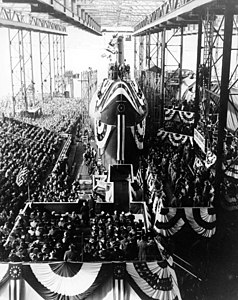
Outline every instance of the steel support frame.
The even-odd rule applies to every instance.
[[[167,100],[171,100],[172,97],[176,99],[177,94],[181,97],[181,87],[180,83],[182,82],[182,76],[183,54],[183,27],[179,27],[175,29],[166,30],[166,35],[164,43],[164,49],[165,53],[163,53],[164,75],[164,85],[163,90],[164,96],[165,105]],[[178,75],[178,82],[172,82],[174,74],[177,73]],[[171,68],[173,72],[169,75]]]
[[[41,99],[43,103],[48,101],[52,99],[53,95],[53,91],[52,70],[52,44],[51,37],[53,37],[49,34],[39,33],[39,44],[40,64],[41,85]]]
[[[224,160],[224,143],[226,135],[225,131],[227,123],[227,115],[228,105],[230,94],[230,89],[235,82],[233,77],[235,73],[231,68],[232,41],[233,24],[234,14],[234,6],[227,3],[224,16],[224,31],[223,54],[220,90],[220,96],[219,119],[218,133],[217,152],[217,157],[215,179],[215,193],[214,204],[217,208],[221,208],[221,202],[224,195],[223,185],[224,183],[223,158]],[[234,69],[237,70],[237,65]]]
[[[156,33],[151,33],[147,34],[146,39],[147,39],[146,46],[146,64],[147,68],[146,75],[146,97],[148,101],[149,110],[150,114],[150,122],[149,126],[150,126],[149,130],[151,135],[156,135],[157,132],[161,125],[161,101],[159,91],[160,93],[160,72],[157,71],[161,68],[161,59],[159,56],[161,48],[161,43],[159,43],[161,34],[158,32]],[[155,66],[159,69],[152,71],[149,70]]]
[[[12,96],[12,112],[14,117],[17,111],[27,111],[29,106],[34,105],[35,101],[35,96],[34,77],[33,66],[32,43],[32,37],[30,31],[17,30],[13,29],[8,29],[9,46],[10,60],[11,74]]]
[[[90,101],[97,88],[97,71],[94,71],[90,69],[91,70],[85,71],[80,73],[81,91],[82,111],[83,116],[84,120],[88,118],[89,114],[89,107]]]
[[[54,96],[57,97],[62,97],[64,93],[65,89],[65,82],[64,78],[65,70],[65,44],[64,37],[56,35],[53,35],[53,60],[54,80]]]

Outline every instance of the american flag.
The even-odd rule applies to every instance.
[[[139,168],[137,173],[136,178],[138,184],[140,188],[143,188],[143,181],[141,169]]]
[[[9,300],[20,300],[21,298],[21,289],[22,271],[22,265],[18,263],[10,263],[9,266],[10,283],[9,286]]]
[[[124,286],[124,282],[126,267],[125,263],[115,263],[113,266],[113,300],[124,300],[125,298],[125,294],[124,296],[125,291]]]
[[[19,187],[23,185],[23,183],[25,183],[27,181],[28,177],[28,169],[27,167],[23,167],[19,172],[16,178],[16,183]]]

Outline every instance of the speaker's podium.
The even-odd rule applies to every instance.
[[[131,197],[131,181],[132,183],[134,179],[133,172],[133,168],[132,164],[117,164],[115,165],[110,165],[109,167],[108,180],[109,182],[113,182],[114,186],[113,193],[114,205],[114,209],[120,211],[128,212],[129,210],[130,203]]]

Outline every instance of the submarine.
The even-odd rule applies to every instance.
[[[137,174],[140,166],[140,158],[144,146],[144,142],[146,123],[146,118],[148,111],[148,105],[143,93],[135,80],[131,79],[130,66],[125,64],[124,53],[123,37],[119,36],[117,40],[117,49],[116,54],[117,58],[115,63],[110,64],[108,72],[108,78],[104,78],[101,84],[92,98],[91,103],[91,117],[94,123],[94,132],[95,140],[98,150],[98,157],[108,172],[107,182],[111,182],[130,181],[130,191],[135,186]],[[132,196],[135,200],[135,191]]]

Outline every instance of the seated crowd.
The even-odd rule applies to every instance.
[[[157,246],[153,238],[153,232],[145,234],[144,225],[141,219],[137,221],[135,220],[135,216],[130,212],[126,214],[123,212],[119,213],[115,210],[113,214],[106,213],[103,211],[91,221],[91,232],[87,242],[84,243],[84,248],[83,257],[84,261],[96,261],[101,260],[105,261],[116,260],[142,260],[144,261],[157,260],[161,259]]]
[[[56,134],[47,130],[25,123],[15,120],[6,118],[0,122],[0,209],[1,213],[0,222],[0,226],[3,226],[8,220],[8,226],[11,228],[18,213],[20,208],[23,206],[28,196],[27,186],[25,185],[19,187],[16,183],[17,176],[22,169],[22,168],[27,166],[28,170],[29,185],[33,187],[38,185],[45,177],[56,161],[56,157],[61,147],[62,141],[60,137]]]
[[[47,211],[34,207],[20,214],[17,225],[12,232],[6,244],[1,243],[1,260],[8,261],[30,261],[34,262],[43,261],[59,261],[63,260],[82,261],[133,260],[149,261],[152,260],[161,260],[160,253],[153,237],[153,233],[145,234],[142,220],[136,221],[134,214],[121,212],[120,214],[116,211],[112,214],[102,212],[93,218],[89,218],[89,209],[85,201],[79,213],[71,212],[67,212],[63,214]],[[90,226],[90,232],[84,230]]]

